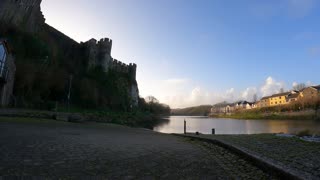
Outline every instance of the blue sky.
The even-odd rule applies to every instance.
[[[106,37],[113,39],[113,45],[112,56],[126,63],[135,62],[138,66],[137,78],[141,97],[153,95],[163,102],[175,107],[183,107],[204,104],[213,104],[224,100],[231,101],[243,99],[252,100],[253,94],[257,93],[260,97],[278,92],[282,88],[289,90],[294,83],[305,83],[309,85],[320,84],[320,59],[320,26],[318,22],[320,18],[320,2],[316,0],[270,0],[266,1],[256,0],[159,0],[45,0],[42,4],[42,10],[46,18],[46,22],[63,32],[77,41],[86,41],[92,38],[100,39]]]

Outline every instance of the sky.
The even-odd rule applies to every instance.
[[[107,37],[113,39],[112,56],[125,63],[134,63],[138,64],[137,79],[141,98],[151,95],[174,108],[179,108],[207,104],[214,104],[222,101],[253,100],[253,93],[261,97],[279,92],[281,88],[288,91],[297,83],[304,83],[308,85],[320,85],[320,1],[314,0],[240,0],[129,0],[44,0],[41,7],[47,23],[77,41],[84,42],[92,38],[98,39]]]

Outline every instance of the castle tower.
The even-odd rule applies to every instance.
[[[103,38],[105,39],[102,39],[98,42],[99,52],[104,55],[108,55],[111,56],[112,42],[112,40],[108,38]]]
[[[134,64],[130,63],[129,66],[129,75],[131,79],[131,80],[136,81],[136,75],[137,65],[133,63]]]

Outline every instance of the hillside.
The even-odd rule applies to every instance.
[[[171,115],[177,115],[194,116],[207,116],[209,114],[212,107],[211,105],[200,105],[202,106],[191,107],[180,109],[172,109],[171,111]]]

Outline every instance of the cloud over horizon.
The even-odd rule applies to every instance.
[[[159,88],[159,94],[155,94],[155,97],[159,99],[161,103],[169,104],[172,108],[181,108],[202,105],[212,105],[221,102],[225,101],[230,102],[234,102],[240,100],[254,101],[253,100],[255,93],[259,99],[264,96],[268,96],[273,94],[278,93],[283,89],[285,91],[289,91],[298,82],[293,82],[291,85],[287,86],[285,82],[281,81],[269,76],[264,81],[261,86],[254,86],[246,88],[242,90],[237,90],[233,88],[228,89],[222,92],[216,91],[211,91],[206,89],[199,86],[192,86],[192,80],[185,78],[174,78],[162,81],[160,84],[161,90]],[[308,81],[305,83],[307,86],[314,85],[312,82]]]

